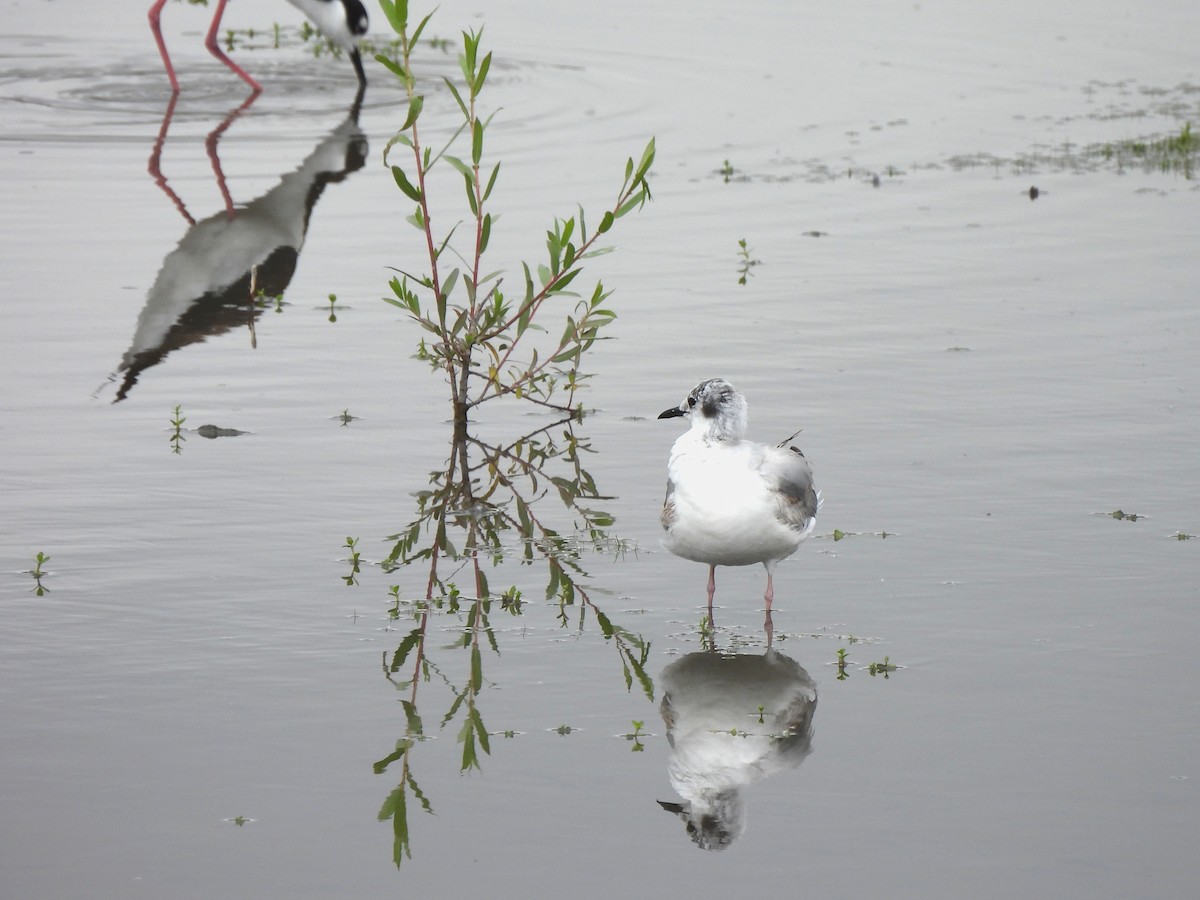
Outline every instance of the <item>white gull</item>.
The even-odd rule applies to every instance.
[[[768,574],[764,598],[769,616],[773,599],[773,572],[778,563],[793,553],[813,531],[822,499],[814,487],[811,467],[799,449],[787,445],[794,435],[775,447],[744,440],[749,410],[744,396],[724,379],[710,379],[697,384],[679,406],[663,411],[657,418],[688,417],[692,427],[674,442],[669,456],[667,489],[661,520],[665,533],[663,545],[675,555],[709,565],[708,600],[710,619],[715,586],[715,567],[763,564]]]

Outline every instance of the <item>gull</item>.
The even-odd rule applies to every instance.
[[[668,481],[661,521],[665,534],[663,544],[672,554],[709,565],[708,606],[711,621],[716,566],[764,565],[768,574],[764,599],[769,620],[773,597],[773,572],[778,562],[794,553],[814,529],[822,498],[814,487],[811,467],[799,449],[787,445],[799,432],[775,447],[744,440],[749,409],[743,395],[722,378],[699,382],[680,405],[663,411],[657,418],[687,417],[691,428],[673,443],[668,462]]]

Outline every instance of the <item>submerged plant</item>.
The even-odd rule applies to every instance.
[[[43,596],[50,590],[42,585],[41,579],[49,574],[42,569],[43,564],[50,560],[49,556],[40,551],[36,555],[34,568],[28,571],[29,575],[34,578],[35,582],[34,593],[39,597]]]
[[[1126,521],[1135,522],[1146,516],[1135,513],[1127,513],[1120,509],[1117,509],[1109,514],[1113,519]]]
[[[576,215],[555,219],[546,233],[546,259],[540,264],[521,263],[522,277],[514,291],[504,293],[502,271],[487,271],[483,262],[497,218],[488,205],[501,171],[500,163],[486,163],[486,135],[494,113],[484,116],[478,104],[491,67],[492,53],[481,53],[481,32],[465,32],[458,60],[463,77],[461,88],[448,78],[443,79],[463,118],[458,130],[436,154],[422,142],[421,119],[425,98],[418,90],[411,59],[432,12],[409,30],[408,0],[381,0],[381,5],[401,44],[398,59],[379,54],[375,58],[395,75],[409,100],[403,124],[384,149],[385,164],[397,145],[408,148],[409,161],[390,165],[397,187],[414,206],[408,220],[423,236],[427,269],[419,274],[401,270],[390,284],[393,296],[384,299],[408,313],[433,338],[419,342],[418,356],[448,377],[455,423],[464,425],[472,409],[489,400],[512,395],[563,412],[579,413],[574,394],[586,377],[580,370],[581,358],[616,315],[605,304],[609,294],[600,282],[580,296],[568,290],[582,272],[584,261],[606,251],[598,241],[618,220],[651,199],[647,177],[656,155],[652,138],[637,163],[628,158],[623,180],[611,206],[603,211],[594,230],[589,231],[582,207]],[[432,203],[430,174],[443,164],[459,172],[465,191],[467,217],[444,230],[434,228],[443,213]],[[562,324],[560,338],[537,341],[535,336],[556,333],[544,321],[553,309]],[[463,221],[467,248],[461,252],[452,242]],[[462,266],[448,266],[448,256],[457,257]],[[450,152],[465,143],[461,156]],[[570,307],[562,301],[576,298]]]
[[[352,586],[357,585],[357,577],[360,571],[360,554],[357,548],[358,538],[346,537],[344,547],[350,551],[350,555],[347,560],[351,566],[350,572],[346,575],[341,577],[347,586]]]
[[[177,404],[174,408],[170,423],[174,429],[170,439],[173,454],[181,454],[181,443],[187,439],[182,434],[182,427],[187,418],[182,415],[181,406]]]
[[[886,680],[890,673],[895,671],[900,667],[890,663],[890,657],[885,656],[882,662],[871,663],[868,668],[870,676],[882,675]]]
[[[751,272],[752,267],[760,265],[761,261],[752,257],[747,241],[743,238],[738,240],[740,262],[739,260],[739,275],[738,284],[744,286],[747,282]]]
[[[1131,163],[1137,163],[1144,168],[1180,174],[1189,180],[1194,177],[1197,158],[1200,154],[1200,135],[1193,133],[1190,122],[1185,122],[1178,133],[1159,138],[1126,140],[1099,145],[1088,149],[1091,154],[1100,156],[1106,161],[1115,161],[1119,167]]]

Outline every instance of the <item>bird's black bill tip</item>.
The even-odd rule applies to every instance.
[[[679,407],[673,407],[664,411],[657,416],[658,419],[663,419],[677,417],[681,417],[686,415],[685,411]]]

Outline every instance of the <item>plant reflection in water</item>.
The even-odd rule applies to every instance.
[[[724,850],[745,831],[746,810],[742,790],[756,781],[799,765],[810,752],[817,698],[816,684],[798,662],[768,646],[763,655],[725,655],[710,651],[690,653],[668,665],[659,678],[662,695],[660,708],[671,750],[668,760],[668,778],[683,802],[659,802],[662,808],[682,818],[690,839],[704,850]]]
[[[417,516],[406,528],[389,538],[395,543],[383,566],[387,572],[418,564],[428,565],[423,599],[405,603],[397,586],[392,589],[392,617],[398,619],[409,608],[416,624],[382,660],[383,675],[404,693],[405,729],[393,752],[373,765],[377,775],[400,763],[400,779],[379,812],[380,819],[393,821],[393,859],[398,866],[411,855],[409,810],[415,804],[428,813],[433,808],[412,774],[412,751],[428,734],[418,707],[421,684],[439,680],[453,696],[439,723],[442,730],[457,722],[457,740],[462,746],[460,771],[481,768],[481,754],[491,754],[491,733],[485,726],[479,699],[484,686],[485,650],[499,657],[501,649],[492,615],[525,616],[527,605],[515,585],[495,594],[487,574],[506,563],[546,567],[546,599],[556,606],[559,627],[584,631],[590,623],[616,651],[626,691],[636,686],[651,701],[655,685],[646,670],[651,645],[642,636],[615,623],[594,599],[587,586],[583,558],[586,553],[622,552],[624,544],[607,530],[613,519],[595,505],[605,500],[584,465],[584,454],[594,452],[586,438],[577,433],[578,417],[570,415],[505,444],[489,444],[471,435],[464,422],[456,426],[445,468],[431,474],[429,487],[417,493]],[[467,654],[447,664],[429,658],[431,618],[450,616],[464,620],[461,632],[451,647]]]

